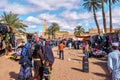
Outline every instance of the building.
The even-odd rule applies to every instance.
[[[43,24],[42,37],[44,38],[48,38],[48,35],[46,35],[46,32],[48,28],[46,20],[44,20]]]
[[[59,39],[59,38],[66,39],[75,37],[73,33],[70,33],[66,31],[58,31],[60,32],[56,32],[56,38]]]
[[[96,34],[94,35],[98,34],[98,30],[95,28],[91,28],[93,29],[89,29],[89,34],[93,35]],[[112,33],[120,31],[120,28],[114,28],[112,31]],[[108,31],[105,33],[110,33],[110,28],[105,29]],[[100,29],[100,32],[101,34],[105,32],[104,31],[103,29]]]

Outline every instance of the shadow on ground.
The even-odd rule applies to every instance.
[[[105,74],[101,73],[92,73],[98,76],[105,77],[105,80],[111,80],[110,74],[109,74],[107,66],[107,62],[92,62],[93,64],[98,65],[105,71]]]
[[[98,76],[105,77],[105,79],[103,80],[111,80],[111,77],[110,76],[106,76],[106,74],[100,73],[96,73],[94,72],[92,73]]]
[[[13,79],[17,80],[18,76],[18,73],[13,72],[9,72],[10,78],[15,78]]]
[[[72,68],[74,67],[70,68],[77,71],[83,72],[83,70],[78,68]]]
[[[105,61],[107,61],[107,58],[105,57],[101,58],[98,58],[98,60]]]
[[[4,56],[4,54],[0,53],[0,57]]]
[[[77,59],[71,58],[71,60],[79,61],[83,61],[81,59]]]

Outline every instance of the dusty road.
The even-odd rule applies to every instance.
[[[52,72],[51,76],[51,80],[110,80],[110,78],[109,74],[107,70],[106,58],[101,58],[97,59],[93,58],[89,58],[89,73],[86,73],[82,71],[82,57],[85,55],[83,55],[81,50],[77,50],[71,49],[72,50],[66,49],[65,50],[65,59],[63,60],[58,59],[57,50],[57,48],[53,48],[55,59],[55,63],[54,63]],[[9,80],[10,78],[11,77],[16,79],[18,75],[19,71],[20,64],[19,66],[18,62],[8,59],[4,56],[1,56],[0,59],[0,80]]]

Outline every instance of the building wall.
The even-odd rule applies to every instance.
[[[98,34],[98,30],[96,29],[90,29],[89,32],[89,34]],[[119,31],[120,29],[120,28],[116,28],[112,30],[113,33]],[[110,33],[110,28],[107,28],[107,32],[105,33]],[[102,34],[103,33],[103,29],[100,29],[100,33]]]
[[[45,33],[47,29],[48,29],[46,20],[44,20],[43,24],[42,37],[44,38],[48,38],[48,37]]]
[[[67,32],[63,33],[65,32],[60,33],[62,32],[57,32],[56,35],[57,40],[59,38],[65,38],[63,39],[73,38],[74,36],[74,34],[72,33],[65,33]]]

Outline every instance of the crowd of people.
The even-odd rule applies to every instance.
[[[30,80],[31,78],[35,80],[42,80],[43,78],[46,80],[50,80],[50,76],[52,69],[52,67],[54,63],[54,55],[52,49],[54,46],[58,47],[59,60],[60,59],[64,60],[64,48],[67,47],[69,48],[67,49],[83,49],[83,52],[88,58],[92,56],[97,57],[95,56],[100,57],[106,55],[108,55],[108,67],[111,74],[112,72],[112,76],[113,80],[120,79],[119,75],[120,71],[119,69],[120,65],[119,66],[120,54],[120,50],[119,52],[120,46],[120,42],[118,38],[119,37],[112,38],[111,36],[113,35],[106,35],[102,36],[102,37],[98,35],[92,36],[91,35],[90,40],[83,41],[68,39],[67,41],[66,39],[60,40],[51,40],[41,39],[37,37],[33,36],[32,38],[26,38],[28,39],[27,43],[26,43],[21,46],[17,46],[17,42],[14,38],[14,44],[10,44],[10,45],[5,42],[5,40],[1,34],[0,37],[0,54],[7,54],[6,50],[7,51],[9,51],[13,50],[9,47],[15,47],[15,53],[11,55],[17,58],[17,56],[20,56],[19,64],[21,65],[19,74],[18,79],[21,80]],[[34,71],[34,74],[32,74],[32,71]],[[6,46],[7,44],[7,48]]]
[[[45,78],[45,80],[50,80],[50,74],[52,70],[52,66],[54,62],[54,57],[53,53],[52,48],[49,44],[49,41],[45,41],[45,45],[43,45],[33,42],[35,41],[29,40],[23,47],[21,51],[21,57],[19,61],[20,66],[21,65],[19,74],[18,79],[21,80],[30,80],[32,77],[36,80],[43,80],[41,79]],[[34,69],[34,76],[32,73],[32,69]]]
[[[0,55],[7,55],[9,53],[7,52],[12,52],[12,50],[16,50],[17,48],[18,42],[15,38],[15,35],[11,33],[7,34],[9,33],[3,34],[0,33]]]

